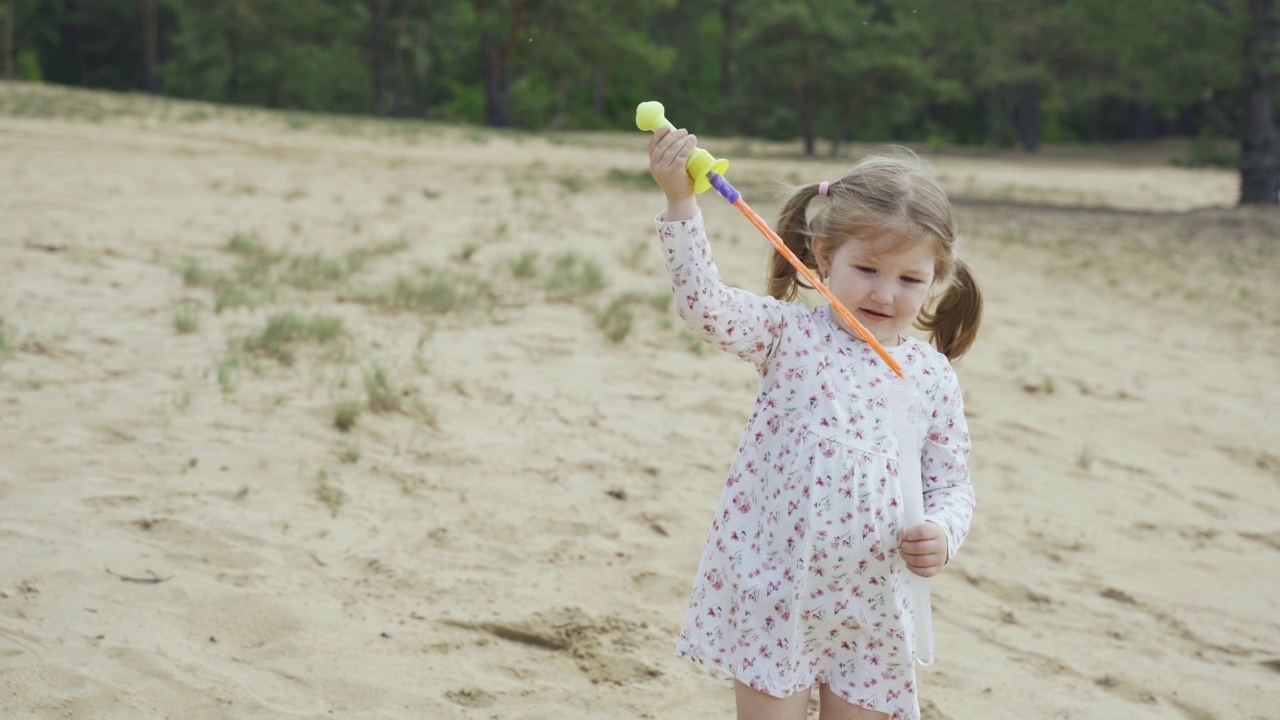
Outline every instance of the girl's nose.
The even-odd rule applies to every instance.
[[[888,304],[892,302],[893,296],[891,289],[886,283],[875,283],[871,290],[870,296],[873,301],[884,304]]]

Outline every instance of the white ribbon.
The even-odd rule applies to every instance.
[[[913,382],[906,378],[895,378],[890,386],[889,397],[893,428],[900,450],[898,476],[903,505],[904,530],[921,525],[924,521],[923,483],[920,464],[920,449],[922,445],[920,433],[920,419],[923,408]],[[929,583],[927,579],[908,571],[912,596],[914,643],[913,649],[917,662],[924,666],[934,663],[934,648],[931,618],[931,607]]]

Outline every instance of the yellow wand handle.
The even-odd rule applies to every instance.
[[[706,149],[696,148],[686,163],[686,170],[694,182],[695,193],[702,193],[712,188],[707,173],[714,172],[723,176],[727,171],[730,162],[713,157]],[[637,106],[636,123],[638,129],[652,132],[664,127],[675,129],[674,125],[665,118],[663,105],[656,101],[648,101]]]

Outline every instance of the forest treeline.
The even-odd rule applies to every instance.
[[[0,0],[6,77],[270,107],[407,117],[525,128],[632,128],[636,103],[659,98],[679,123],[710,133],[801,140],[808,154],[825,138],[835,153],[844,141],[907,141],[1036,149],[1044,142],[1149,139],[1173,135],[1197,137],[1193,161],[1239,164],[1243,202],[1280,202],[1280,132],[1277,128],[1280,11],[1272,0]],[[1236,139],[1240,152],[1226,158],[1212,138]]]

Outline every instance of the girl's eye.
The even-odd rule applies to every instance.
[[[873,274],[876,272],[874,268],[867,266],[855,266],[855,269],[865,274]]]
[[[921,279],[909,276],[903,276],[902,279],[905,282],[913,284],[919,284],[923,282]]]

